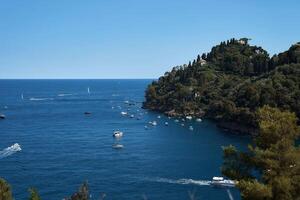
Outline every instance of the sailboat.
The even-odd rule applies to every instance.
[[[24,97],[22,92],[21,97],[21,99],[24,100]]]
[[[90,88],[88,86],[87,91],[89,95],[90,93]]]

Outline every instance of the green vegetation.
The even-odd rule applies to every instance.
[[[13,200],[12,194],[10,186],[5,180],[0,178],[0,200]]]
[[[41,200],[40,196],[39,196],[38,192],[35,188],[31,188],[29,189],[30,197],[29,195],[29,200]]]
[[[287,110],[294,111],[299,118],[300,114],[300,43],[295,44],[287,51],[270,58],[267,52],[260,47],[249,45],[247,37],[239,40],[233,39],[223,42],[212,48],[211,52],[197,56],[197,59],[187,65],[177,66],[156,81],[148,86],[145,96],[146,100],[143,105],[144,108],[162,112],[168,115],[181,117],[189,115],[199,117],[205,117],[213,119],[219,122],[219,125],[232,130],[242,132],[252,133],[256,132],[258,127],[257,118],[255,114],[257,109],[265,105],[276,107]]]
[[[300,130],[297,124],[297,118],[295,114],[287,111],[283,112],[276,108],[272,108],[268,106],[265,106],[259,109],[257,113],[259,125],[259,134],[254,141],[254,145],[249,145],[249,152],[239,152],[232,146],[224,148],[224,163],[222,169],[223,174],[233,179],[238,181],[238,187],[241,192],[242,200],[300,200],[300,148],[295,145],[295,141],[300,137]]]
[[[79,192],[74,193],[71,197],[64,198],[64,200],[89,200],[89,193],[88,186],[87,182],[84,182],[80,187],[78,191]],[[12,193],[10,185],[3,179],[0,178],[0,200],[12,200],[14,199]],[[29,191],[29,200],[41,200],[40,196],[39,196],[38,192],[35,188],[31,188],[27,191]],[[102,195],[101,199],[105,199],[103,198],[106,196]]]
[[[67,198],[64,199],[67,200],[89,200],[89,191],[87,182],[84,182],[80,187],[78,191],[79,192],[74,193],[71,197]]]

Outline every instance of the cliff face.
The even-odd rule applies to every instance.
[[[300,47],[299,43],[293,46],[287,51],[270,58],[267,52],[260,47],[248,45],[248,40],[244,38],[240,40],[231,39],[216,46],[207,54],[198,55],[197,59],[187,65],[178,66],[167,72],[156,81],[149,85],[146,91],[145,96],[144,108],[163,112],[168,115],[177,117],[189,115],[193,116],[210,118],[216,120],[222,127],[239,132],[254,133],[257,126],[255,113],[258,108],[264,105],[268,105],[295,112],[300,118]]]

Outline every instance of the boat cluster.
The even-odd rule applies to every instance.
[[[134,114],[134,108],[130,108],[130,106],[134,105],[138,104],[137,103],[130,101],[124,101],[124,104],[127,105],[127,109],[125,111],[121,111],[120,114],[125,117],[134,118],[135,118],[138,120],[140,120],[141,119],[143,115],[147,114],[147,112],[141,112],[138,108]],[[202,119],[200,118],[193,118],[192,116],[188,115],[187,116],[180,118],[175,118],[174,121],[176,123],[180,123],[181,126],[186,126],[185,122],[194,120],[194,121],[198,122],[202,122]],[[145,129],[149,129],[150,127],[154,127],[158,125],[159,121],[160,121],[164,118],[160,115],[158,115],[156,120],[152,120],[148,122],[149,123],[144,126]],[[173,118],[169,116],[168,119],[161,123],[165,125],[165,126],[169,126],[170,120]],[[195,128],[191,125],[189,125],[188,128],[191,131],[195,130],[193,129]],[[117,106],[118,109],[122,109],[122,107],[121,106]],[[112,106],[112,109],[115,109],[115,106]]]

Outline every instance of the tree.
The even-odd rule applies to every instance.
[[[13,200],[11,189],[10,185],[3,179],[0,178],[0,200]]]
[[[30,197],[29,195],[29,200],[41,200],[40,196],[39,196],[38,192],[35,188],[31,188],[29,189]]]
[[[232,146],[224,148],[224,163],[222,167],[223,174],[238,181],[238,185],[237,185],[241,192],[242,199],[247,200],[300,200],[300,148],[295,145],[295,141],[300,137],[300,130],[297,124],[297,118],[295,114],[287,111],[280,111],[279,109],[266,106],[264,106],[257,111],[257,117],[260,129],[259,134],[254,141],[254,145],[249,145],[249,152],[239,152]],[[252,173],[257,171],[257,174]]]
[[[89,200],[89,194],[88,183],[86,182],[84,182],[80,187],[78,191],[79,192],[74,193],[70,198],[66,198],[66,200]]]

